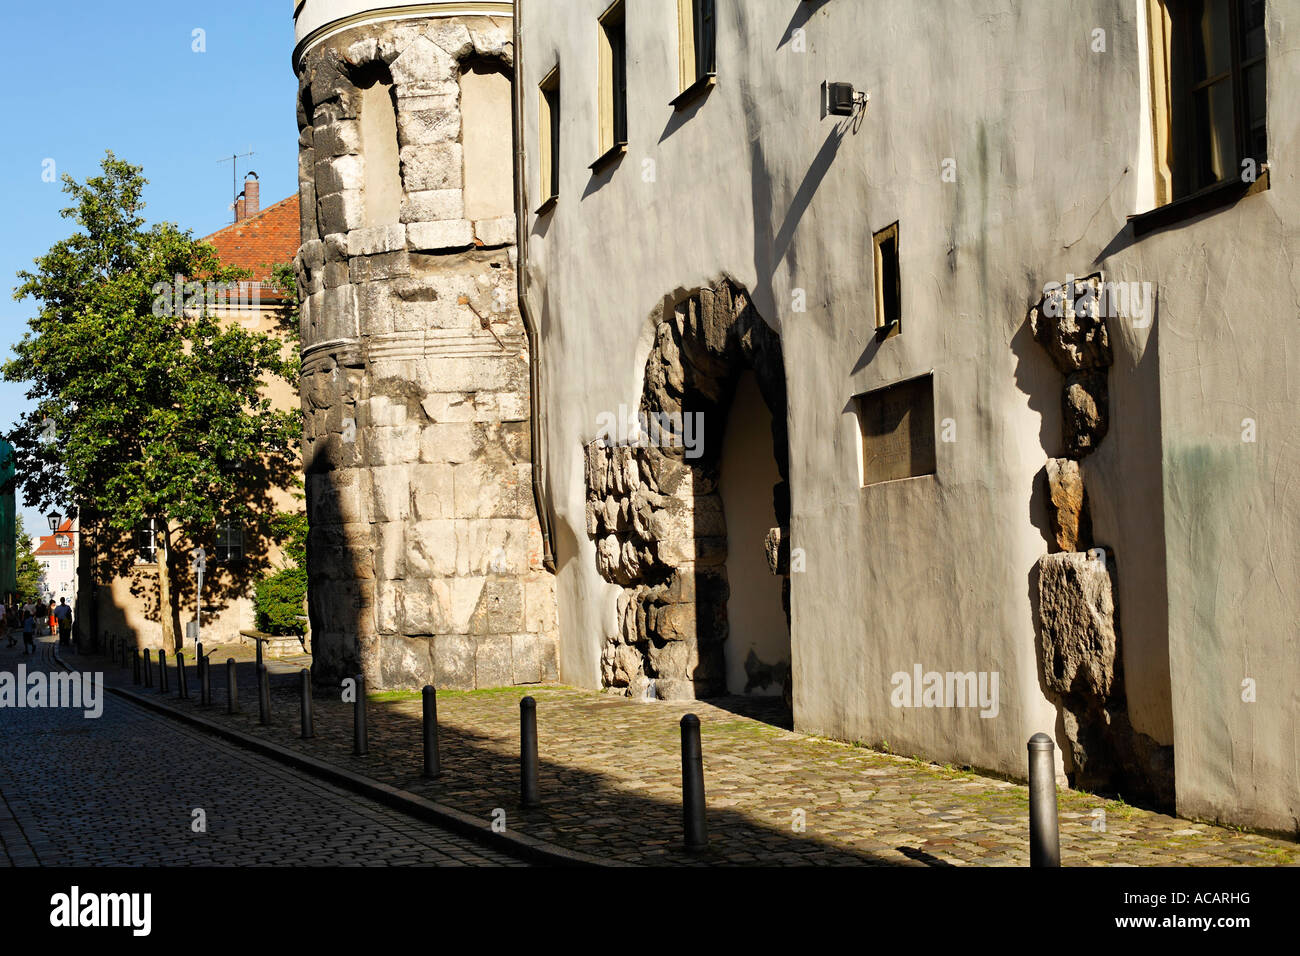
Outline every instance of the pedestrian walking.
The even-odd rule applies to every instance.
[[[65,599],[60,597],[59,605],[52,612],[52,620],[57,627],[60,645],[70,645],[72,621],[72,612]]]
[[[24,654],[33,653],[35,649],[36,619],[30,612],[24,615],[23,628]]]

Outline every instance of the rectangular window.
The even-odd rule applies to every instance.
[[[1267,159],[1265,4],[1264,0],[1149,0],[1148,10],[1152,69],[1153,125],[1156,156],[1157,202],[1161,204],[1188,197],[1253,171],[1252,182]]]
[[[556,200],[559,194],[560,146],[560,74],[558,65],[540,84],[540,111],[539,115],[540,149],[540,191],[543,197],[543,206]]]
[[[617,0],[600,19],[600,104],[599,152],[602,157],[612,150],[627,143],[627,98],[624,0]]]
[[[933,375],[927,375],[856,396],[860,430],[860,482],[862,486],[900,479],[936,474],[936,451],[934,427]]]
[[[234,521],[229,520],[219,524],[217,529],[215,558],[217,562],[226,563],[243,559],[243,536],[242,527]]]
[[[716,25],[715,0],[678,0],[679,20],[679,71],[680,89],[685,91],[715,74]]]
[[[874,255],[876,329],[883,333],[893,335],[901,331],[901,280],[899,260],[899,222],[895,223],[873,235]]]
[[[157,557],[157,543],[155,531],[155,523],[152,519],[137,525],[134,533],[137,562],[151,564],[156,563]]]

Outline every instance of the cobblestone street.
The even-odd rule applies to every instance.
[[[304,742],[298,735],[298,662],[272,662],[273,716],[270,727],[258,726],[254,665],[239,665],[241,714],[225,715],[224,649],[216,651],[212,707],[200,707],[194,667],[188,667],[191,699],[177,700],[173,666],[169,695],[131,686],[130,672],[102,658],[67,658],[71,664],[104,670],[109,681],[177,708],[478,817],[487,826],[495,809],[505,810],[510,830],[612,861],[636,864],[709,865],[1028,865],[1027,790],[1018,784],[792,732],[778,725],[778,712],[759,699],[727,699],[706,703],[639,703],[618,697],[554,686],[439,694],[443,777],[435,782],[421,779],[420,695],[399,693],[373,695],[368,706],[369,756],[352,756],[352,707],[342,703],[338,689],[315,688],[316,737]],[[1293,865],[1300,861],[1300,847],[1289,841],[1184,820],[1083,793],[1062,790],[1059,797],[1063,866]],[[701,716],[711,847],[695,856],[682,850],[678,720],[689,711]],[[528,692],[538,701],[542,806],[528,811],[518,808],[518,701]]]
[[[171,866],[431,865],[448,866],[515,864],[511,858],[310,778],[105,693],[103,716],[90,720],[79,710],[53,708],[5,710],[0,750],[0,860],[10,865]],[[56,668],[48,655],[49,643],[39,643],[37,657],[21,657],[21,643],[14,649],[0,647],[0,670],[13,671],[24,660],[29,670]],[[206,816],[206,833],[192,832],[193,811],[201,809]]]

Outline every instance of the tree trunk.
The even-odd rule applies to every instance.
[[[170,525],[168,519],[158,519],[158,566],[159,588],[159,611],[162,628],[163,648],[171,654],[180,647],[176,624],[177,616],[174,605],[174,598],[171,585],[170,570],[171,551],[170,546]]]

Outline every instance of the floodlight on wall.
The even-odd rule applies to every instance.
[[[831,115],[852,116],[870,100],[870,93],[863,91],[857,91],[851,83],[828,82],[824,84],[826,98],[825,102],[826,114]]]

